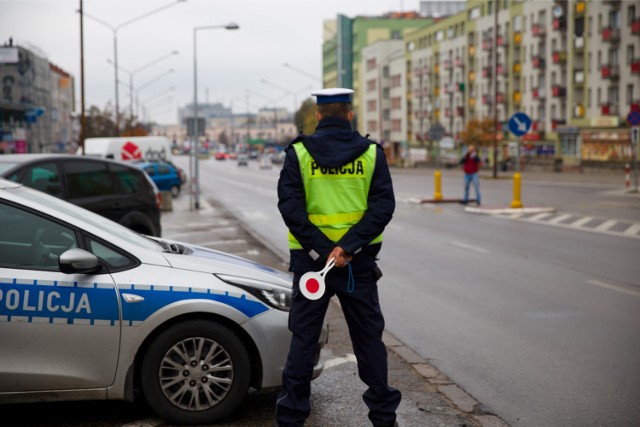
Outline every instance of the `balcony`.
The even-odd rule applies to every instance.
[[[632,59],[630,66],[631,75],[632,74],[637,75],[635,74],[640,74],[640,57],[638,58],[636,58]]]
[[[584,51],[585,39],[583,36],[577,36],[575,37],[574,38],[574,49],[576,52],[576,53]]]
[[[585,108],[583,104],[576,104],[573,109],[573,117],[576,118],[583,118],[585,115]]]
[[[565,51],[554,51],[552,54],[552,62],[555,64],[565,64],[567,60],[567,52]]]
[[[556,17],[558,18],[554,18],[552,22],[552,26],[555,31],[559,31],[566,30],[567,26],[565,17]]]
[[[444,60],[443,63],[443,70],[450,70],[452,68],[451,65],[452,64],[451,60]]]
[[[486,51],[491,50],[493,47],[493,38],[491,37],[484,37],[482,41],[482,49]]]
[[[482,70],[482,77],[486,78],[490,78],[492,74],[492,70],[491,67],[483,67]]]
[[[482,104],[488,106],[492,104],[491,96],[489,95],[483,95],[482,98]]]
[[[469,106],[472,110],[475,106],[476,102],[475,98],[471,97],[473,98],[469,98]]]
[[[566,89],[564,86],[558,85],[553,85],[552,88],[552,96],[555,97],[565,97],[566,95]]]
[[[513,33],[513,38],[514,44],[518,46],[521,45],[522,39],[522,33],[518,31]]]
[[[538,69],[544,69],[546,64],[545,59],[541,56],[533,56],[532,58],[532,62],[533,68]]]
[[[617,116],[619,115],[619,111],[618,104],[611,103],[601,104],[601,114],[607,116]]]
[[[506,103],[506,98],[503,93],[499,93],[496,95],[496,99],[498,104],[502,104]]]
[[[607,4],[613,7],[620,7],[621,1],[623,0],[603,0],[603,3],[606,4]]]
[[[574,84],[576,87],[580,87],[584,85],[585,79],[585,74],[584,70],[580,69],[575,69],[573,75],[573,80]]]
[[[464,66],[464,64],[462,58],[458,57],[456,57],[455,60],[455,67],[459,68],[463,68]]]
[[[514,104],[519,105],[520,105],[522,97],[522,95],[520,91],[514,91],[513,94],[513,100]]]
[[[581,16],[585,14],[586,10],[586,1],[584,0],[578,0],[575,4],[574,10],[576,16]]]
[[[504,47],[504,48],[508,47],[508,40],[505,36],[501,35],[498,35],[497,40],[497,45],[500,47]]]
[[[448,118],[452,117],[452,114],[451,109],[447,108],[446,107],[444,114],[445,117]]]
[[[620,76],[620,70],[618,65],[610,65],[606,64],[602,66],[601,71],[601,76],[603,79],[614,80],[618,80]]]
[[[474,71],[470,71],[472,72],[469,72],[468,77],[469,82],[471,82],[471,83],[475,81],[475,78],[476,76]]]
[[[521,74],[522,66],[523,65],[519,62],[514,62],[512,69],[514,77],[514,78],[519,79]]]
[[[545,37],[546,35],[545,29],[544,25],[540,24],[534,23],[531,28],[533,36],[536,37]]]
[[[640,18],[635,18],[637,19],[632,20],[630,24],[631,34],[634,35],[640,35]]]
[[[497,74],[501,76],[506,76],[507,74],[507,67],[504,66],[504,64],[498,64],[497,67]]]
[[[603,42],[612,43],[618,43],[620,40],[620,28],[606,27],[604,28],[603,28],[601,33],[602,39]]]
[[[468,46],[468,56],[472,57],[475,56],[476,50],[475,45],[472,44]]]
[[[546,94],[544,88],[533,88],[532,91],[532,95],[533,99],[538,100],[542,100],[546,98]]]

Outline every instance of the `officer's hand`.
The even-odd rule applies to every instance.
[[[352,256],[348,255],[340,246],[336,246],[329,255],[327,259],[327,264],[333,257],[334,259],[336,267],[342,268],[346,266],[348,262],[352,261]]]

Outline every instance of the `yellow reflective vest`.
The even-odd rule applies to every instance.
[[[331,241],[337,242],[346,234],[348,230],[362,218],[367,208],[367,201],[376,161],[376,145],[372,144],[362,155],[350,163],[334,168],[320,167],[305,147],[302,142],[298,142],[293,145],[296,152],[298,159],[305,192],[306,208],[310,222],[317,226]],[[289,231],[288,235],[289,249],[303,249],[297,239]],[[382,234],[369,243],[378,243],[382,242]]]

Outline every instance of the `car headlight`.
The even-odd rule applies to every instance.
[[[289,311],[291,305],[292,295],[292,289],[271,283],[243,277],[219,274],[213,274],[218,278],[228,284],[239,287],[243,289],[270,306],[276,309],[284,311]]]

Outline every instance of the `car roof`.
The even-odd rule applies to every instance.
[[[62,159],[80,159],[90,161],[97,161],[122,165],[128,165],[128,163],[107,158],[94,156],[85,156],[73,154],[55,153],[26,153],[24,154],[4,154],[0,155],[0,162],[7,163],[28,163],[34,161]]]

